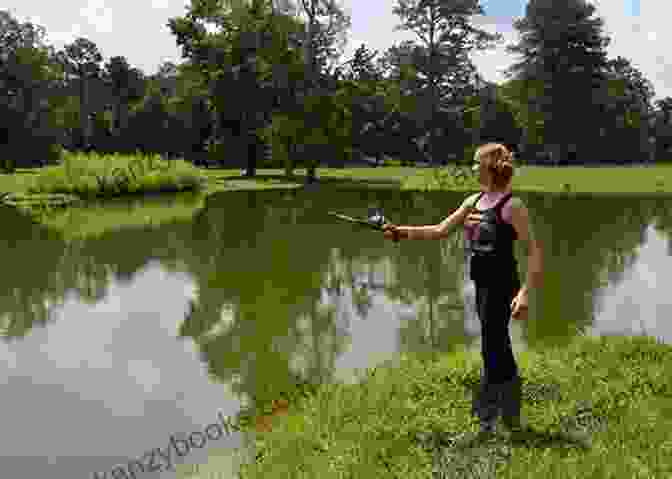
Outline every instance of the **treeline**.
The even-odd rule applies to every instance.
[[[119,55],[105,61],[94,43],[81,37],[59,51],[45,42],[46,29],[28,22],[22,23],[0,10],[0,163],[4,170],[57,163],[63,149],[123,153],[144,152],[184,158],[197,164],[245,168],[249,176],[259,167],[284,167],[288,174],[303,166],[313,179],[318,165],[339,167],[361,162],[366,157],[399,159],[404,164],[457,162],[470,158],[477,143],[499,140],[513,147],[524,162],[557,164],[626,163],[667,159],[672,143],[672,97],[653,102],[653,85],[625,58],[608,59],[605,50],[610,40],[603,32],[603,21],[595,15],[595,7],[583,0],[529,0],[525,17],[513,24],[521,34],[520,42],[507,48],[519,56],[502,85],[482,81],[471,59],[472,52],[492,48],[502,37],[479,28],[475,17],[486,13],[477,0],[398,0],[392,11],[400,18],[399,28],[416,33],[418,40],[396,44],[381,54],[361,46],[349,60],[340,62],[351,20],[335,0],[276,1],[268,0],[199,0],[182,16],[167,22],[185,59],[181,64],[163,63],[156,75],[147,75]]]

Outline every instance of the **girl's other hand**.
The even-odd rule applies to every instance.
[[[528,294],[525,289],[521,289],[513,300],[511,304],[512,318],[518,320],[526,320],[528,316]]]

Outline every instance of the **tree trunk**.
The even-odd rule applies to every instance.
[[[84,150],[88,147],[91,137],[91,133],[90,129],[91,123],[89,116],[88,105],[89,107],[88,95],[89,91],[88,78],[84,75],[80,75],[80,125],[82,133],[82,144],[80,145]]]
[[[307,170],[306,183],[309,184],[314,184],[316,181],[316,169],[315,164],[311,161],[307,166]]]
[[[251,178],[256,175],[257,151],[256,137],[253,133],[248,131],[247,134],[246,148],[247,156],[247,166],[245,176]]]
[[[640,104],[640,127],[639,131],[640,135],[639,141],[640,145],[640,151],[643,157],[642,159],[647,162],[651,162],[651,144],[649,141],[649,125],[648,114],[646,106],[643,100]]]

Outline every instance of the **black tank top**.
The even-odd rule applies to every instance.
[[[501,215],[501,210],[504,204],[512,197],[512,193],[508,193],[497,202],[493,207],[483,210],[476,208],[479,213],[482,213],[482,217],[474,233],[475,239],[471,240],[465,239],[465,250],[473,256],[485,257],[495,259],[507,260],[511,259],[515,264],[515,259],[513,241],[517,239],[517,235],[515,230],[511,224],[505,222]],[[484,193],[482,192],[478,197],[474,205],[476,205]]]

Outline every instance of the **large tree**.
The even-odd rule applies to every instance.
[[[223,142],[229,155],[239,145],[239,156],[247,158],[246,175],[254,176],[258,158],[262,153],[259,146],[261,133],[275,115],[280,114],[286,117],[275,126],[282,124],[285,130],[296,123],[292,119],[298,115],[324,115],[325,97],[331,84],[329,76],[321,74],[329,60],[338,54],[337,42],[349,21],[333,1],[317,0],[299,4],[286,2],[283,6],[269,0],[231,1],[198,0],[193,2],[189,13],[183,18],[172,19],[169,24],[183,50],[183,56],[200,69],[204,82],[211,87],[211,103],[217,117],[215,131],[214,148]],[[325,142],[322,134],[307,135],[292,127],[296,131],[283,136],[308,146]],[[318,155],[304,155],[309,179],[314,178]],[[206,23],[217,25],[215,33],[210,33],[204,28]],[[297,70],[298,57],[306,64]],[[308,18],[308,26],[304,26],[303,16]],[[317,122],[302,118],[309,125]],[[240,102],[241,97],[249,98],[247,102]],[[327,24],[322,18],[331,19]],[[300,148],[306,152],[311,148]]]
[[[124,56],[116,56],[111,58],[105,66],[105,73],[106,79],[112,91],[113,101],[113,123],[112,134],[118,138],[127,126],[129,111],[129,106],[131,102],[136,101],[142,98],[144,94],[144,86],[143,75],[141,71],[130,66]]]
[[[507,49],[522,56],[522,60],[511,67],[509,74],[525,82],[529,109],[541,113],[544,119],[543,128],[543,139],[553,154],[555,163],[566,158],[569,145],[574,145],[585,153],[590,145],[595,145],[604,110],[601,106],[603,100],[598,94],[605,81],[606,54],[605,49],[610,40],[603,34],[603,19],[594,16],[596,8],[585,0],[568,0],[560,2],[549,0],[530,0],[526,8],[526,16],[513,23],[520,34],[520,41]]]
[[[502,36],[498,34],[492,34],[475,26],[472,20],[472,16],[486,13],[478,0],[398,0],[393,12],[400,17],[401,23],[396,29],[410,31],[417,35],[419,42],[408,41],[392,48],[388,57],[401,73],[405,74],[405,88],[417,99],[419,119],[429,132],[429,153],[431,162],[438,161],[439,152],[435,150],[439,134],[439,122],[444,120],[441,111],[449,111],[462,104],[467,96],[473,92],[476,69],[470,57],[472,52],[491,48]]]
[[[91,113],[89,108],[90,102],[89,94],[90,88],[90,80],[100,78],[102,72],[101,65],[103,58],[95,43],[85,38],[79,37],[73,42],[65,46],[65,50],[61,53],[60,57],[68,75],[74,75],[79,84],[80,106],[80,125],[82,133],[82,140],[80,146],[87,149],[90,145],[90,139],[92,134],[91,127]]]
[[[654,120],[652,100],[655,94],[652,83],[626,58],[619,56],[608,61],[606,67],[606,80],[603,103],[608,114],[607,119],[612,120],[603,123],[607,128],[611,156],[619,161],[630,162],[640,159],[643,153],[649,151],[649,124]]]
[[[62,79],[62,71],[56,61],[54,50],[46,45],[44,41],[46,32],[44,28],[30,22],[20,23],[6,11],[0,11],[0,134],[2,146],[8,145],[13,147],[21,145],[22,157],[26,159],[37,159],[41,163],[47,158],[48,152],[58,140],[52,120],[51,109],[59,104],[61,98],[54,93]],[[13,171],[15,158],[6,152],[3,156],[3,167],[8,171]]]

